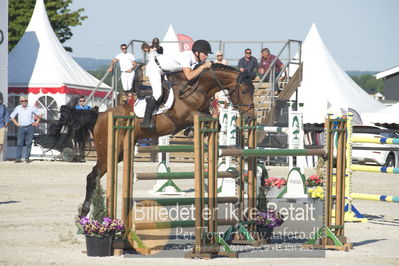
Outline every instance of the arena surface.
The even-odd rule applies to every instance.
[[[211,260],[192,260],[181,258],[147,258],[128,256],[95,258],[85,256],[85,238],[81,235],[77,235],[74,220],[78,206],[84,199],[86,177],[95,162],[74,163],[34,161],[30,164],[16,164],[12,162],[0,162],[0,251],[0,265],[52,265],[56,264],[75,265],[160,265],[252,265],[259,264],[266,265],[270,264],[277,265],[291,264],[302,265],[316,264],[337,265],[399,265],[398,245],[399,241],[399,204],[395,203],[355,200],[354,204],[360,211],[370,219],[368,223],[347,223],[345,229],[350,242],[353,243],[354,249],[348,252],[336,251],[326,251],[326,258],[242,258],[236,259],[218,258]],[[399,176],[394,174],[388,174],[356,172],[353,179],[353,191],[361,193],[399,195]],[[150,181],[141,181],[134,186],[136,195],[148,195],[148,191],[154,183]],[[156,169],[157,163],[139,163],[134,164],[136,171],[142,172]],[[270,167],[269,175],[283,177],[288,173],[288,169],[283,167]],[[171,164],[172,171],[187,171],[192,170],[192,164]],[[176,182],[184,189],[192,188],[192,181],[180,180]],[[105,178],[101,181],[105,184]]]

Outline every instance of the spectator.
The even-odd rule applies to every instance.
[[[149,43],[143,42],[142,46],[141,47],[142,51],[147,54],[147,61],[149,61],[155,57],[155,56],[159,55],[156,49],[152,48],[153,47],[148,44]],[[143,68],[145,69],[145,65]]]
[[[262,56],[260,62],[260,66],[258,70],[259,74],[263,75],[267,72],[270,67],[271,63],[276,59],[274,72],[275,78],[277,78],[284,66],[282,62],[274,55],[270,54],[269,48],[265,48],[261,50],[261,52]],[[266,77],[265,80],[269,81],[271,72],[274,70],[272,68]]]
[[[7,128],[10,121],[10,115],[8,111],[7,106],[3,104],[3,95],[0,91],[0,154],[1,154],[3,150],[3,146],[5,141],[6,136],[7,136],[6,132],[6,128]]]
[[[163,48],[164,47],[160,46],[160,42],[158,38],[154,38],[152,41],[151,49],[155,50],[158,54],[163,54]]]
[[[11,114],[11,121],[15,124],[18,129],[17,137],[17,141],[16,158],[15,162],[18,163],[22,162],[22,147],[26,141],[26,147],[25,162],[30,164],[31,160],[29,158],[30,156],[33,138],[34,128],[38,126],[42,116],[42,112],[35,107],[28,105],[28,101],[26,97],[21,96],[19,100],[20,100],[20,104],[15,108]],[[18,121],[16,120],[16,116],[18,116]]]
[[[241,72],[240,77],[240,82],[249,85],[250,89],[250,91],[253,95],[254,91],[254,86],[252,82],[252,80],[254,80],[256,76],[256,72],[259,66],[257,59],[250,54],[252,54],[251,49],[247,48],[246,50],[245,48],[245,56],[239,60],[238,65],[240,72]]]
[[[123,88],[125,92],[131,90],[132,88],[134,78],[135,74],[134,69],[136,68],[137,64],[135,60],[135,58],[133,54],[127,52],[127,45],[125,44],[121,44],[120,48],[121,48],[122,52],[115,56],[115,57],[111,62],[108,72],[112,72],[115,64],[119,61],[120,65],[121,75],[121,81]]]
[[[198,40],[193,43],[192,51],[184,51],[174,56],[161,54],[156,56],[149,61],[146,67],[147,72],[153,91],[153,96],[146,97],[146,101],[147,103],[144,118],[140,125],[144,129],[153,129],[155,125],[152,120],[152,114],[156,107],[156,101],[161,97],[162,91],[162,86],[161,75],[169,72],[180,71],[182,70],[187,80],[191,80],[197,77],[203,70],[211,67],[211,62],[206,62],[208,54],[212,53],[210,43],[205,40]],[[198,68],[193,69],[199,62],[203,63]]]
[[[127,93],[127,103],[134,107],[135,97],[134,98],[134,93],[130,91],[130,92]]]
[[[80,94],[79,101],[78,105],[75,106],[75,109],[80,110],[90,110],[91,108],[90,106],[86,105],[86,101],[85,96],[81,95]]]
[[[214,62],[215,63],[221,64],[228,65],[228,63],[223,57],[223,53],[222,51],[218,51],[216,54],[216,58]]]

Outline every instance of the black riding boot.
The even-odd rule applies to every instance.
[[[144,118],[142,122],[140,124],[141,128],[146,129],[150,129],[154,128],[154,125],[152,119],[152,113],[156,105],[156,101],[154,97],[152,96],[147,98],[146,99],[146,108]]]

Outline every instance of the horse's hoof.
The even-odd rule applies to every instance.
[[[78,217],[81,218],[82,218],[87,216],[90,210],[91,209],[86,207],[82,206],[80,206],[78,212],[79,212]]]

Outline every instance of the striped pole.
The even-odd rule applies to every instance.
[[[378,166],[370,166],[353,164],[351,166],[351,170],[354,171],[374,172],[381,173],[390,173],[399,174],[399,168],[392,167]]]
[[[243,126],[240,128],[246,130],[250,129],[254,129],[258,131],[261,131],[273,133],[287,133],[289,128],[287,127],[277,127],[269,126],[260,125],[256,126]]]
[[[353,136],[351,140],[353,144],[354,143],[366,143],[383,144],[399,144],[399,138],[379,138],[361,137],[357,137]]]
[[[244,157],[275,156],[312,156],[310,155],[322,156],[326,155],[326,151],[323,149],[222,149],[218,152],[220,156],[233,156]]]
[[[194,179],[195,173],[196,172],[168,172],[164,173],[136,173],[135,175],[135,179],[140,180],[150,180],[171,179]],[[217,173],[217,177],[220,178],[235,178],[240,174],[236,171],[221,171]],[[206,179],[208,177],[208,173],[206,171],[204,174]]]
[[[353,199],[371,200],[376,201],[382,201],[399,203],[399,196],[378,195],[373,194],[355,193],[351,193],[350,196]]]

